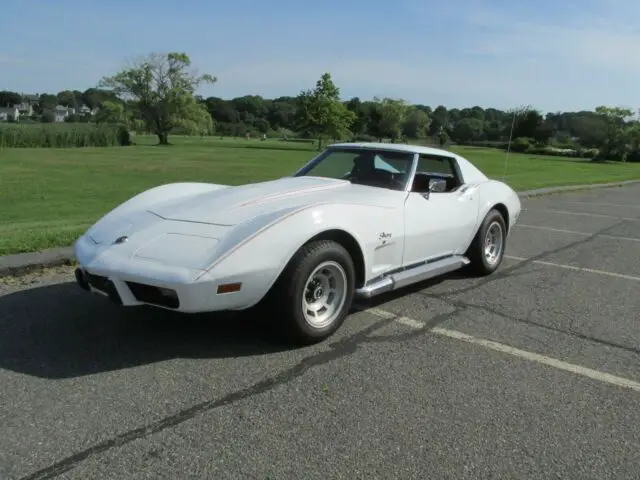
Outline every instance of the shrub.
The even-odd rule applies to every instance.
[[[9,148],[56,148],[125,146],[131,144],[130,134],[126,126],[115,124],[66,124],[0,124],[0,147]]]
[[[474,141],[457,142],[458,145],[471,146],[473,147],[486,148],[507,149],[508,143],[509,142],[503,141],[478,140]]]
[[[511,151],[521,153],[527,152],[533,145],[533,140],[529,138],[523,137],[518,137],[513,140],[510,147]]]
[[[598,149],[570,148],[561,148],[550,146],[532,146],[523,153],[537,155],[556,156],[560,157],[579,158],[586,158],[590,159],[596,157],[598,154]]]
[[[627,162],[640,162],[640,149],[635,149],[637,150],[632,150],[628,155],[626,159]]]

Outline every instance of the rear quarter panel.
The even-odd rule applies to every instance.
[[[488,180],[479,186],[479,226],[488,212],[498,204],[504,205],[507,209],[509,213],[507,221],[509,232],[515,224],[519,216],[521,209],[521,205],[519,197],[513,189],[503,182],[495,180]]]

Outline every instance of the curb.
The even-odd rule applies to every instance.
[[[34,252],[0,256],[0,277],[7,276],[14,276],[26,273],[33,270],[73,264],[75,260],[73,247],[64,247],[44,250],[39,252]],[[623,186],[640,183],[640,180],[628,180],[619,182],[584,185],[550,187],[518,192],[519,197],[524,198],[528,198],[560,193],[601,188],[610,188]]]
[[[44,250],[43,251],[0,256],[0,277],[7,276],[14,276],[26,273],[32,270],[66,265],[74,263],[74,258],[73,247],[63,247]]]

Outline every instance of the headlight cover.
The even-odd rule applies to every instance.
[[[206,268],[211,263],[219,244],[219,239],[205,236],[174,233],[166,233],[155,238],[137,250],[133,256],[136,258],[155,261],[166,265],[170,265],[199,270]]]

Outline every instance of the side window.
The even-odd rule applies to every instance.
[[[418,171],[420,172],[438,174],[451,175],[455,175],[451,160],[445,157],[432,156],[428,155],[421,155],[418,164]]]
[[[423,193],[428,191],[430,183],[435,179],[444,180],[447,186],[443,188],[442,192],[451,192],[456,190],[461,184],[457,169],[455,167],[455,160],[444,156],[428,155],[423,154],[419,157],[417,169],[411,191]]]

